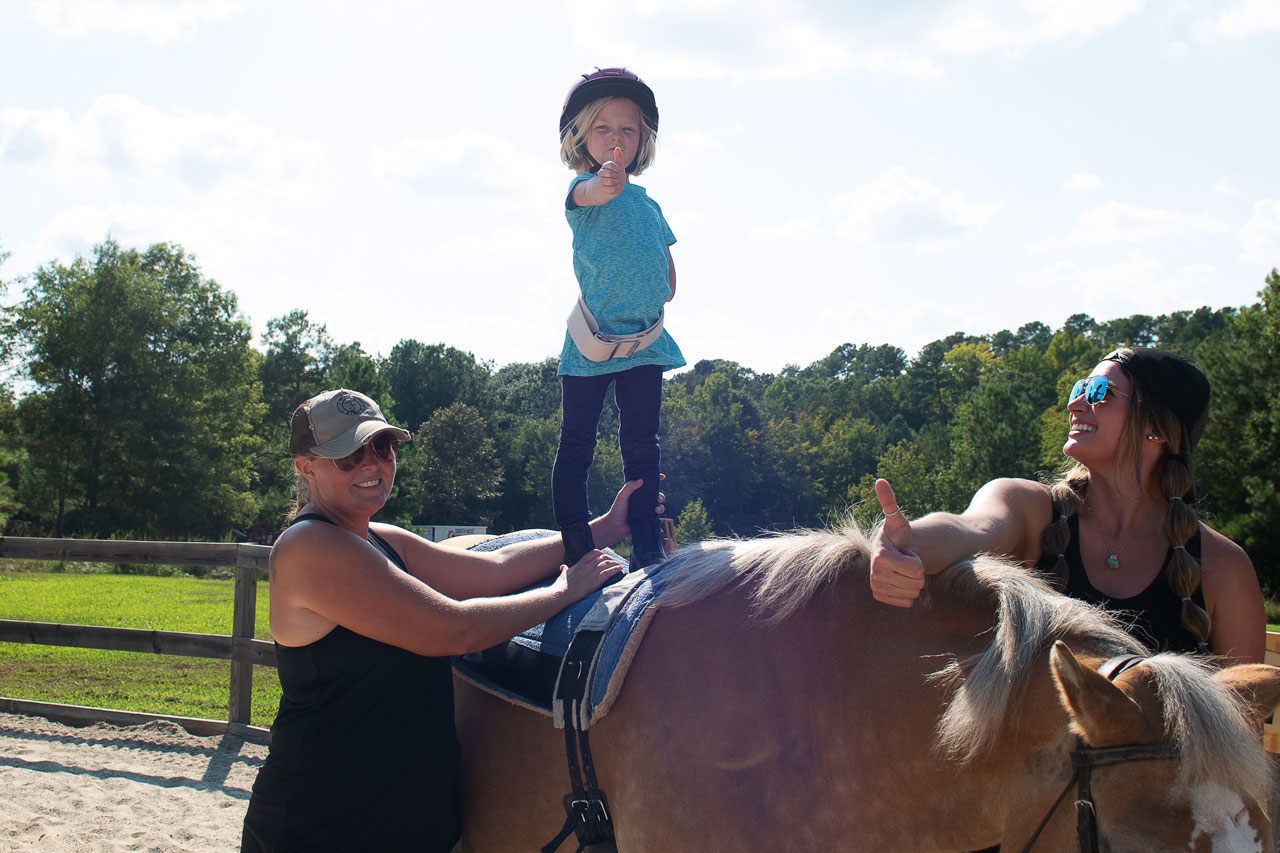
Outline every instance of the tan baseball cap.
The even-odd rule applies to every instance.
[[[290,453],[295,456],[310,452],[322,458],[341,458],[354,452],[381,432],[391,432],[404,441],[411,437],[408,431],[389,424],[376,403],[366,395],[345,388],[324,392],[309,399],[298,406],[291,419]]]

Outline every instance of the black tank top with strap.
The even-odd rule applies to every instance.
[[[1098,591],[1091,583],[1081,558],[1079,544],[1079,515],[1074,513],[1068,519],[1070,540],[1064,553],[1070,571],[1066,591],[1066,595],[1099,605],[1108,610],[1121,613],[1130,634],[1157,651],[1196,652],[1201,650],[1198,642],[1181,623],[1181,599],[1169,585],[1167,572],[1174,552],[1172,548],[1167,551],[1160,572],[1147,587],[1135,596],[1127,598],[1112,598]],[[1185,546],[1188,553],[1199,559],[1201,551],[1201,533],[1198,529]],[[1045,555],[1036,567],[1051,576],[1057,556]],[[1205,607],[1202,586],[1198,586],[1190,598],[1201,607]],[[1054,514],[1059,512],[1055,503]]]
[[[272,732],[269,754],[255,782],[244,825],[242,851],[451,851],[461,834],[457,773],[459,748],[454,726],[450,659],[426,657],[359,635],[339,625],[318,640],[302,647],[275,646],[283,694]],[[370,530],[367,541],[403,571],[404,561],[386,541]],[[332,522],[323,516],[308,513],[294,520]]]

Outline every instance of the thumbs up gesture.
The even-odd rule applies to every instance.
[[[876,495],[886,517],[873,542],[870,564],[870,586],[874,598],[884,603],[909,608],[923,590],[925,573],[922,561],[911,549],[911,526],[899,507],[892,487],[887,480],[880,479],[875,482]]]
[[[605,162],[597,172],[597,177],[600,187],[608,200],[621,194],[628,180],[625,164],[621,162],[623,157],[621,147],[614,147],[612,159]]]

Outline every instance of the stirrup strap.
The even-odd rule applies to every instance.
[[[608,853],[616,849],[612,824],[606,796],[599,787],[590,750],[588,732],[579,729],[578,724],[590,663],[603,637],[603,631],[579,631],[572,640],[563,660],[555,697],[563,702],[566,754],[572,791],[563,798],[567,819],[555,838],[541,849],[541,853],[555,853],[571,833],[576,833],[579,841],[577,852]]]

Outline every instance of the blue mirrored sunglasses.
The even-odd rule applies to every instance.
[[[1091,406],[1096,405],[1104,400],[1109,391],[1126,397],[1131,396],[1110,385],[1108,378],[1104,376],[1093,376],[1086,379],[1078,380],[1073,386],[1068,398],[1068,403],[1078,398],[1083,393],[1085,402]]]

